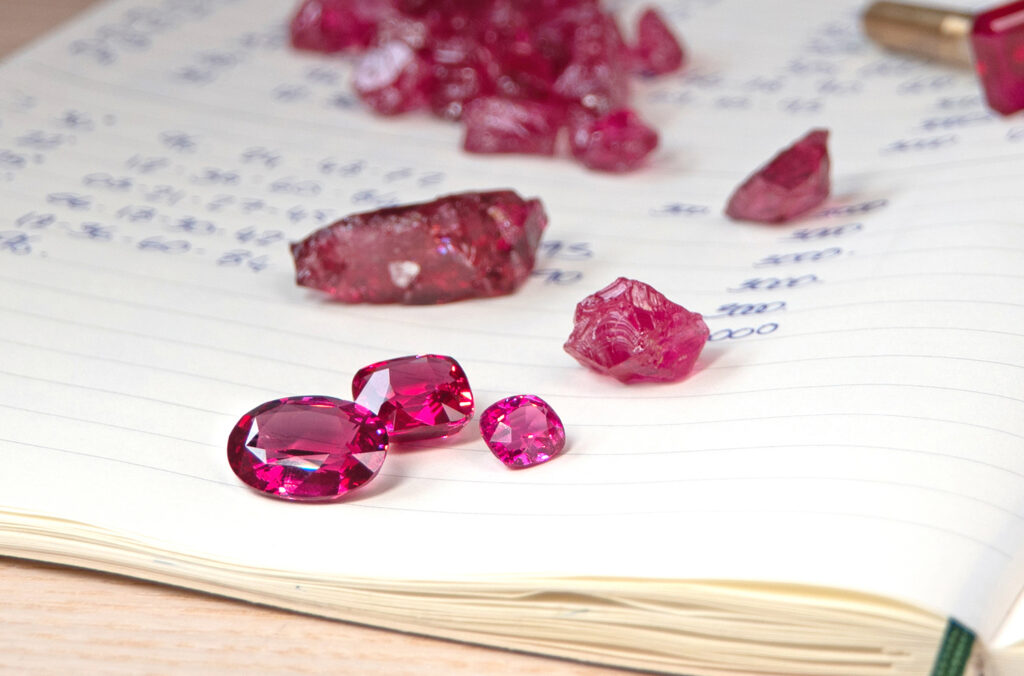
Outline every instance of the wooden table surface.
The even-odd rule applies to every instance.
[[[290,613],[150,583],[92,572],[0,557],[0,674],[58,674],[249,673],[406,675],[487,676],[535,675],[553,676],[624,676],[627,672],[401,634]],[[8,53],[69,18],[97,0],[0,0],[0,57]]]

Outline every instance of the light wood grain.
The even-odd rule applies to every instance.
[[[449,676],[624,676],[627,672],[401,634],[305,616],[115,576],[0,557],[0,674],[201,674],[222,673],[271,674],[362,674],[378,676],[421,676],[429,673]],[[92,4],[95,0],[0,0],[0,56],[5,55]]]

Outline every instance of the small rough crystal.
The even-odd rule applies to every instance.
[[[543,102],[515,100],[493,97],[475,99],[464,108],[463,119],[466,129],[464,150],[476,153],[513,153],[554,155],[557,137],[565,115],[564,108],[560,105]]]
[[[734,219],[768,223],[781,223],[789,221],[807,212],[822,203],[830,194],[830,163],[827,145],[829,131],[822,129],[814,129],[790,147],[784,150],[740,185],[732,195],[726,207],[726,214]]]
[[[535,264],[536,251],[548,219],[538,199],[523,199],[512,190],[445,195],[431,202],[390,208],[348,216],[291,245],[297,284],[325,291],[342,302],[429,304],[513,293],[529,276]]]
[[[989,106],[1005,116],[1024,109],[1024,0],[1003,4],[976,15],[970,37],[977,71]]]
[[[609,375],[627,384],[648,381],[676,381],[689,374],[709,337],[709,330],[700,314],[691,312],[669,300],[654,288],[642,282],[620,277],[610,285],[583,299],[576,307],[573,331],[563,348],[582,364],[599,373]]]
[[[406,44],[400,41],[393,41],[366,52],[357,65],[354,72],[354,89],[361,99],[380,115],[394,115],[425,107],[428,103],[432,80],[429,65]]]
[[[291,44],[298,49],[330,53],[352,48],[368,47],[376,34],[377,23],[386,11],[386,4],[377,0],[304,0],[300,5],[290,25]]]
[[[282,499],[304,501],[335,499],[369,482],[379,471],[385,459],[388,446],[388,435],[383,422],[367,409],[352,402],[321,396],[300,396],[268,401],[242,416],[229,435],[227,453],[230,467],[243,482],[262,493]]]
[[[480,418],[480,429],[485,443],[495,456],[510,468],[522,468],[546,462],[562,451],[565,444],[565,431],[561,420],[549,404],[539,397],[532,395],[518,395],[501,400],[485,409]]]
[[[577,109],[571,116],[570,129],[570,145],[572,153],[580,162],[589,168],[609,172],[627,172],[641,166],[658,142],[658,134],[641,120],[633,111],[626,109],[618,110],[597,118]]]
[[[658,11],[653,8],[647,8],[640,17],[637,26],[637,44],[633,51],[634,69],[642,75],[649,77],[674,72],[680,69],[685,61],[685,53],[680,43]]]
[[[474,407],[474,400],[467,377],[461,366],[451,357],[439,355],[417,355],[391,359],[369,365],[359,370],[352,380],[353,397],[357,403],[375,413],[384,424],[392,441],[406,441],[450,436],[462,428],[471,418]]]

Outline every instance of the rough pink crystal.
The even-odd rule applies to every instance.
[[[327,500],[337,498],[367,483],[378,473],[385,459],[388,446],[388,435],[383,422],[367,409],[352,402],[321,396],[286,397],[267,402],[242,416],[230,434],[227,446],[228,461],[235,474],[247,485],[268,495],[289,500]]]
[[[388,3],[377,0],[303,0],[290,24],[291,45],[299,49],[323,52],[334,52],[357,47],[365,47],[371,44],[376,33],[377,22],[388,10]]]
[[[428,64],[406,44],[400,41],[392,41],[366,52],[356,67],[353,80],[355,90],[362,100],[380,115],[393,115],[425,107],[432,87],[432,76]]]
[[[970,37],[975,59],[975,65],[989,106],[1005,116],[1024,109],[1024,1],[1005,3],[981,13],[975,17]]]
[[[658,11],[653,8],[647,8],[640,17],[637,26],[637,44],[633,51],[634,69],[643,76],[653,76],[670,73],[679,70],[685,62],[685,53],[680,43]]]
[[[536,250],[548,220],[539,199],[524,200],[513,191],[499,191],[451,195],[429,202],[352,215],[309,235],[305,240],[291,245],[297,284],[325,291],[344,302],[425,304],[449,302],[474,297],[487,297],[512,293],[528,278],[534,266]]]
[[[355,401],[379,416],[386,428],[392,441],[405,441],[449,436],[462,428],[472,416],[474,405],[473,395],[462,367],[451,357],[436,355],[419,355],[391,359],[367,366],[359,370],[353,378],[352,390]]]
[[[565,443],[565,430],[560,418],[545,401],[535,395],[519,395],[504,399],[485,409],[480,418],[480,427],[485,443],[495,456],[510,468],[522,468],[546,462],[563,450]]]
[[[464,150],[476,153],[514,153],[554,155],[557,137],[565,115],[564,108],[560,105],[535,101],[512,100],[494,97],[475,99],[465,107],[463,119],[466,128]]]
[[[735,219],[767,223],[783,223],[803,214],[822,203],[830,194],[830,163],[827,145],[828,131],[823,129],[814,129],[790,147],[782,151],[766,165],[749,177],[732,195],[726,207],[726,214]]]
[[[578,110],[570,115],[570,145],[572,153],[582,164],[592,169],[610,172],[623,172],[630,171],[642,165],[646,158],[657,145],[658,133],[648,126],[631,110],[623,109],[596,118]]]
[[[573,332],[564,346],[565,350],[582,364],[599,373],[610,375],[625,383],[649,381],[673,381],[683,378],[691,371],[709,336],[709,331],[700,314],[691,312],[672,302],[652,287],[641,282],[621,277],[608,286],[582,300],[576,307]]]

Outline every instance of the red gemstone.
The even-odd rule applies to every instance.
[[[673,381],[683,378],[691,371],[709,336],[709,331],[700,314],[691,312],[672,302],[652,287],[641,282],[620,277],[615,282],[586,298],[577,305],[572,333],[564,346],[565,350],[582,364],[599,373],[610,375],[625,383],[649,381]]]
[[[286,397],[267,402],[242,416],[230,434],[227,446],[228,461],[235,474],[250,487],[272,496],[289,500],[327,500],[336,498],[369,482],[379,471],[385,459],[388,446],[388,435],[383,422],[367,409],[352,402],[321,396]]]
[[[367,52],[356,66],[354,74],[354,87],[359,97],[380,115],[393,115],[425,107],[428,101],[432,78],[427,64],[404,42],[392,41]]]
[[[465,107],[463,121],[466,127],[464,150],[477,153],[517,153],[547,155],[554,155],[557,136],[565,115],[563,106],[548,103],[487,97],[474,100]]]
[[[575,158],[590,169],[611,172],[626,172],[639,167],[658,144],[658,133],[648,126],[633,112],[627,109],[619,110],[597,118],[577,109],[570,117],[570,147]]]
[[[633,52],[635,70],[646,77],[670,73],[681,68],[685,60],[684,51],[680,43],[658,11],[653,8],[647,8],[639,18],[637,26],[637,44]]]
[[[376,24],[388,11],[388,3],[383,0],[305,0],[300,6],[290,25],[291,42],[293,46],[299,49],[323,52],[336,52],[352,47],[365,47],[370,45],[376,33]]]
[[[324,290],[343,302],[427,304],[513,293],[530,275],[547,218],[539,199],[524,200],[511,190],[445,196],[432,202],[391,208],[349,216],[291,245],[298,285]]]
[[[822,203],[830,194],[830,163],[827,145],[828,130],[816,129],[779,154],[751,176],[734,192],[726,208],[726,214],[735,219],[767,223],[782,223],[801,215]]]
[[[976,68],[989,105],[1001,114],[1008,115],[1024,108],[1024,0],[1005,4],[977,15],[974,21],[971,36]]]
[[[383,422],[392,441],[405,441],[449,436],[460,430],[472,417],[474,402],[468,380],[461,366],[451,357],[436,355],[420,355],[392,359],[369,365],[359,370],[353,378],[352,387],[353,396],[357,403],[376,413]]]
[[[565,443],[565,432],[563,424],[550,405],[540,398],[533,395],[519,395],[504,399],[485,409],[480,418],[480,428],[485,442],[494,455],[510,468],[522,468],[546,462],[563,450]]]

